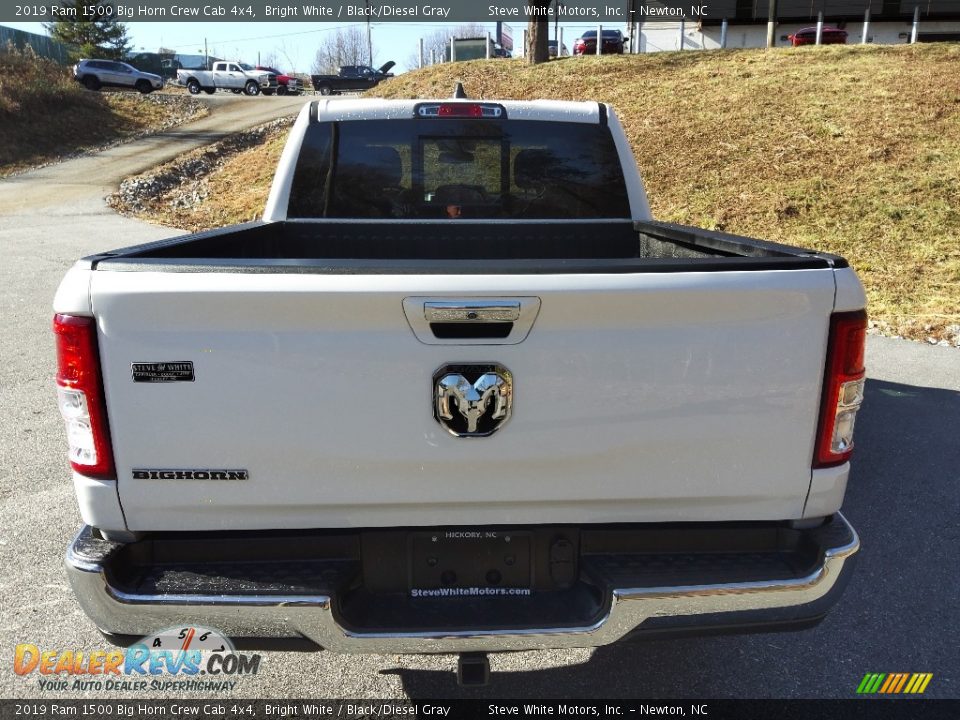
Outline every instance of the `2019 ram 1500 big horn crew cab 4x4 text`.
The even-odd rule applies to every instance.
[[[85,525],[66,553],[69,576],[80,603],[102,632],[137,637],[177,623],[203,624],[252,643],[281,637],[343,652],[474,652],[601,645],[634,638],[726,628],[798,628],[817,622],[839,597],[860,541],[840,512],[864,378],[865,296],[853,271],[837,256],[652,220],[626,135],[610,107],[590,102],[324,99],[306,105],[292,129],[261,221],[88,256],[69,270],[55,298],[59,405],[67,425],[72,474]]]

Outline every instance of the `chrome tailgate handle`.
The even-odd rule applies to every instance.
[[[520,303],[516,301],[496,301],[484,300],[475,302],[452,301],[452,302],[434,301],[424,302],[424,316],[427,322],[432,323],[455,322],[516,322],[520,315]]]
[[[403,312],[411,329],[419,341],[429,345],[508,345],[520,343],[527,337],[540,311],[540,298],[536,296],[474,296],[437,295],[433,296],[411,296],[403,299]]]

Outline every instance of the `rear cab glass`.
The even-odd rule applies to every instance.
[[[432,118],[399,119],[312,123],[307,129],[292,183],[287,216],[293,218],[447,219],[629,219],[631,215],[624,176],[609,127],[598,124],[547,121]]]

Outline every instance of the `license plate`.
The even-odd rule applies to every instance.
[[[445,590],[444,595],[494,595],[515,593],[498,592],[494,589],[529,591],[531,584],[531,538],[529,533],[504,531],[442,530],[438,531],[411,534],[410,549],[410,570],[411,590],[415,595],[422,590],[430,591]],[[438,593],[428,592],[422,594],[432,596]]]

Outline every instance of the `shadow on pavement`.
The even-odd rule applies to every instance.
[[[599,647],[584,664],[506,672],[497,668],[510,662],[510,656],[492,656],[491,684],[483,688],[457,688],[455,675],[456,657],[450,656],[450,672],[397,667],[382,672],[398,676],[410,698],[537,698],[832,697],[851,698],[865,672],[933,672],[935,677],[925,694],[929,697],[957,697],[956,672],[960,658],[953,634],[957,620],[956,599],[960,593],[956,563],[960,526],[957,516],[960,494],[960,392],[868,380],[865,405],[858,418],[854,462],[843,511],[861,534],[863,546],[855,573],[838,607],[816,628],[796,633],[696,638]],[[522,664],[530,668],[541,656],[532,654]]]

